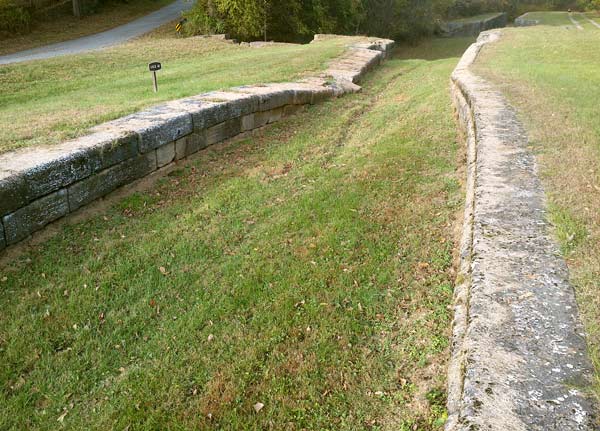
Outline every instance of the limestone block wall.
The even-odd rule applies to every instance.
[[[0,250],[17,243],[48,224],[123,186],[177,161],[185,158],[209,146],[276,121],[295,112],[303,106],[317,103],[328,98],[360,90],[357,84],[367,71],[380,63],[390,52],[394,44],[392,40],[372,39],[351,46],[321,74],[296,82],[245,86],[207,93],[173,101],[93,127],[90,134],[52,147],[32,148],[0,155]]]
[[[569,283],[567,267],[551,234],[547,220],[544,190],[538,178],[534,155],[530,151],[526,132],[515,111],[500,92],[469,69],[483,47],[501,37],[501,31],[483,32],[476,42],[466,51],[451,77],[452,95],[459,127],[467,143],[467,182],[463,230],[460,247],[460,266],[455,288],[452,351],[448,373],[448,418],[445,431],[498,430],[532,430],[589,431],[597,429],[595,401],[589,390],[593,377],[593,367],[587,355],[585,336],[578,314],[574,292]]]
[[[530,26],[534,26],[539,24],[539,20],[529,18],[530,14],[529,13],[525,13],[515,19],[515,26],[519,27]]]
[[[461,37],[476,36],[483,31],[498,28],[504,28],[507,24],[507,13],[499,13],[494,16],[479,21],[469,22],[456,21],[445,23],[443,30],[446,36],[451,37]]]

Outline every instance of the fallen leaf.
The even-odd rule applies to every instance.
[[[264,404],[260,402],[258,402],[253,406],[256,413],[260,412],[264,407]]]

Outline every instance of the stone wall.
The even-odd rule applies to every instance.
[[[442,28],[445,37],[459,37],[478,36],[483,31],[499,28],[504,28],[507,24],[507,13],[499,13],[494,16],[482,20],[469,22],[459,21],[453,21],[445,23]]]
[[[298,82],[245,86],[203,94],[173,101],[94,127],[89,135],[51,147],[33,148],[0,155],[0,250],[19,242],[50,223],[129,183],[145,176],[169,164],[185,158],[211,145],[274,122],[297,111],[302,106],[317,103],[328,98],[360,90],[357,84],[366,72],[381,62],[392,49],[394,41],[366,39],[349,47],[341,58],[336,60],[321,74]]]
[[[539,20],[529,18],[529,13],[525,13],[515,19],[515,26],[519,27],[530,26],[534,26],[539,24]]]
[[[530,151],[526,132],[513,109],[500,92],[469,69],[484,46],[497,40],[502,32],[484,32],[465,53],[452,75],[451,86],[459,127],[467,143],[467,191],[460,251],[460,266],[455,288],[452,351],[448,374],[448,412],[447,431],[494,430],[534,430],[579,431],[596,429],[594,400],[588,389],[594,372],[587,354],[584,332],[578,315],[574,292],[569,283],[567,267],[552,236],[546,217],[546,206],[543,188],[538,178],[534,155]]]

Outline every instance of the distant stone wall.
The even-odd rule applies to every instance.
[[[211,145],[274,122],[295,112],[303,106],[317,103],[328,98],[360,90],[356,84],[368,70],[379,64],[388,54],[394,45],[394,41],[378,39],[354,44],[324,72],[319,75],[298,82],[245,86],[203,94],[173,101],[94,127],[89,135],[51,147],[32,148],[0,155],[0,250],[26,238],[49,223],[58,219],[121,187],[172,163],[185,158]]]
[[[476,36],[483,31],[493,29],[506,27],[508,20],[506,13],[498,13],[497,15],[478,21],[469,22],[453,21],[445,23],[442,30],[443,30],[445,36],[450,37],[461,37]]]
[[[530,26],[534,26],[539,24],[539,20],[531,19],[528,17],[530,13],[525,13],[515,19],[515,26],[519,27]]]

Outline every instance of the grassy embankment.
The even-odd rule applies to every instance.
[[[309,45],[276,45],[258,49],[240,46],[216,40],[194,38],[178,39],[159,31],[155,34],[112,49],[83,55],[69,56],[0,67],[0,152],[33,145],[52,144],[83,134],[93,125],[137,111],[160,102],[213,90],[246,84],[292,80],[307,72],[324,70],[326,62],[339,55],[353,39],[340,37]],[[150,73],[147,68],[148,61],[162,61],[163,70],[158,73],[159,93],[153,93]]]
[[[445,418],[445,379],[451,318],[453,227],[464,198],[460,188],[462,150],[456,139],[448,88],[448,77],[469,40],[450,39],[431,42],[401,53],[367,78],[363,93],[324,103],[264,130],[247,139],[210,148],[144,192],[135,193],[89,219],[60,228],[53,238],[0,265],[0,429],[235,429],[440,430]]]
[[[600,41],[600,29],[586,26],[584,31],[544,26],[522,29],[505,29],[501,41],[485,48],[476,65],[476,71],[498,85],[517,108],[528,129],[531,144],[536,154],[549,202],[551,220],[570,269],[572,283],[575,287],[582,316],[586,327],[591,355],[597,370],[600,370],[600,228],[600,125],[598,119],[598,101],[600,97],[600,53],[597,48]],[[600,395],[600,379],[596,379],[595,392]],[[548,14],[550,22],[555,23],[555,14]]]
[[[105,31],[131,21],[161,8],[171,3],[174,0],[132,0],[134,1],[112,3],[107,1],[96,13],[78,19],[71,14],[69,9],[65,7],[65,13],[46,18],[41,18],[34,21],[31,32],[26,34],[0,35],[0,55],[8,54],[45,45],[73,39]]]

